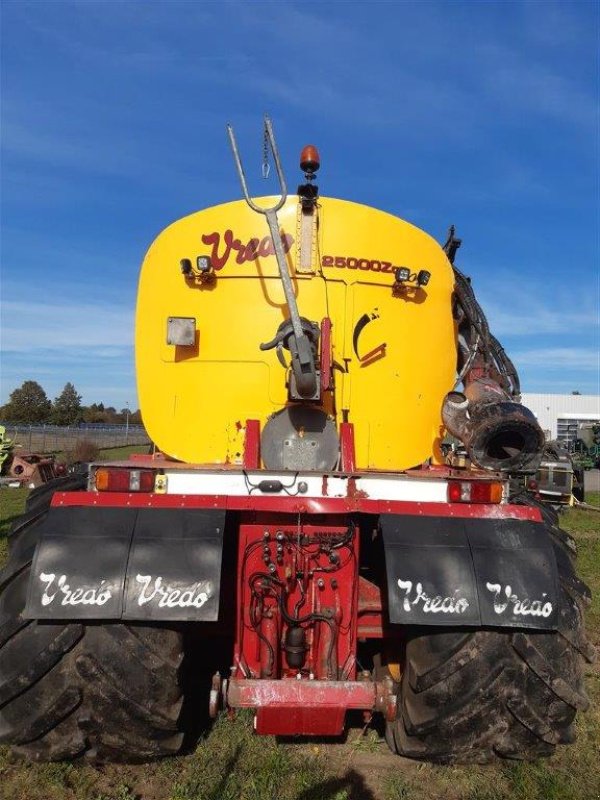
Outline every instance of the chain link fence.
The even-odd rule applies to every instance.
[[[73,450],[77,443],[83,439],[91,441],[100,449],[132,445],[139,445],[150,444],[150,440],[144,426],[123,424],[119,425],[85,424],[77,426],[33,425],[3,423],[6,429],[6,436],[25,451],[41,453],[55,453]]]

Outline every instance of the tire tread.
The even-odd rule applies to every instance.
[[[85,488],[85,479],[82,475],[59,478],[31,493],[24,515],[13,524],[9,542],[9,561],[0,575],[0,742],[9,744],[16,756],[40,761],[72,759],[82,756],[91,761],[142,761],[176,753],[182,746],[184,733],[180,728],[180,714],[183,698],[180,682],[180,669],[183,657],[183,636],[176,627],[130,623],[40,622],[23,618],[31,562],[37,541],[38,524],[48,512],[54,492]]]
[[[386,739],[395,751],[404,756],[441,763],[488,763],[500,758],[531,760],[552,754],[556,746],[574,741],[574,718],[577,711],[585,711],[590,705],[583,686],[583,661],[594,661],[595,649],[585,636],[583,625],[583,609],[590,597],[589,588],[575,575],[572,540],[555,525],[551,515],[545,514],[546,528],[556,554],[560,588],[558,630],[554,632],[506,629],[479,629],[466,634],[464,630],[426,628],[414,630],[406,643],[406,663],[400,690],[397,719],[388,725]]]

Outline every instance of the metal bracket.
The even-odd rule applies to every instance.
[[[232,125],[227,124],[227,130],[238,174],[246,202],[252,210],[266,217],[270,232],[292,326],[295,341],[289,343],[292,356],[292,367],[300,395],[304,398],[311,398],[315,395],[317,379],[315,361],[310,341],[303,330],[282,243],[277,213],[285,204],[287,197],[287,188],[270,118],[265,116],[264,121],[266,137],[274,159],[281,192],[280,198],[273,206],[264,208],[257,205],[250,196]]]

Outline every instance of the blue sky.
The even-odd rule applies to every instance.
[[[52,399],[71,380],[87,402],[137,406],[133,360],[133,314],[139,264],[150,241],[169,222],[202,207],[240,197],[223,125],[232,120],[250,172],[259,175],[262,113],[272,114],[290,186],[296,181],[298,149],[307,142],[318,144],[323,164],[319,181],[322,193],[372,204],[410,220],[442,241],[451,222],[465,242],[456,261],[470,276],[495,332],[519,367],[524,391],[598,393],[599,218],[598,9],[597,2],[226,2],[35,2],[3,0],[2,7],[2,97],[1,402],[27,378],[39,381]]]

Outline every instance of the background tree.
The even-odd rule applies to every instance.
[[[105,422],[105,409],[104,405],[101,401],[100,403],[93,403],[89,406],[82,408],[83,417],[83,421],[89,423],[101,423]]]
[[[105,420],[104,420],[106,424],[117,424],[123,421],[120,418],[116,408],[112,406],[105,407]]]
[[[64,386],[62,393],[55,399],[52,409],[51,418],[51,422],[57,425],[71,425],[82,421],[83,417],[81,402],[81,395],[78,394],[73,384],[69,382]]]
[[[17,423],[36,424],[47,422],[49,419],[52,405],[41,385],[35,381],[25,381],[22,386],[16,389],[10,394],[9,401],[1,410],[2,421]]]

